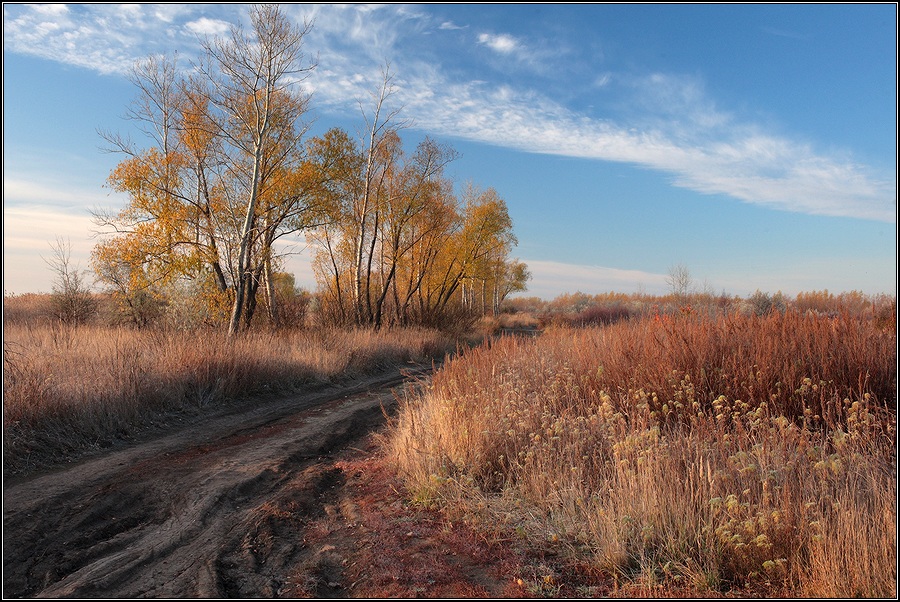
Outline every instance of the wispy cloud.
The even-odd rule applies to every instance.
[[[33,10],[39,14],[54,17],[67,14],[69,11],[67,4],[39,4],[33,5]]]
[[[582,292],[586,294],[598,294],[612,290],[624,292],[644,292],[648,294],[663,294],[667,293],[666,275],[634,270],[626,270],[597,266],[581,265],[550,261],[523,259],[532,275],[527,294],[549,299],[566,292]]]
[[[18,251],[45,250],[48,244],[58,237],[72,239],[73,252],[77,250],[81,258],[88,258],[95,241],[91,241],[89,234],[92,228],[91,216],[83,210],[78,213],[63,211],[58,208],[38,205],[25,207],[4,207],[4,253]]]
[[[451,21],[445,21],[440,24],[439,29],[442,30],[461,30],[466,28],[468,26],[463,26],[457,25]]]
[[[501,54],[508,55],[513,53],[520,49],[520,44],[518,40],[512,36],[505,34],[480,33],[477,39],[479,44],[483,45]]]
[[[594,80],[593,85],[596,88],[601,88],[605,87],[611,83],[612,79],[612,74],[607,72],[597,75]]]
[[[215,21],[202,18],[203,5],[162,5],[152,6],[135,4],[27,5],[15,5],[5,4],[4,9],[4,50],[44,58],[92,70],[106,75],[127,73],[136,61],[152,53],[178,51],[190,56],[197,50],[196,33],[189,27],[189,23],[211,26]],[[237,9],[224,6],[218,10],[237,14]]]
[[[40,205],[11,207],[4,203],[3,214],[4,243],[3,250],[4,276],[4,294],[16,294],[30,292],[51,292],[53,277],[51,270],[36,257],[50,258],[53,254],[50,246],[58,237],[70,244],[72,266],[78,269],[88,269],[91,251],[96,242],[89,234],[92,224],[89,217],[83,210],[80,214]]]
[[[212,36],[224,34],[230,29],[230,23],[216,19],[210,19],[206,17],[200,17],[202,18],[186,23],[185,27],[192,32],[198,35],[207,36]]]
[[[324,109],[357,113],[357,99],[367,99],[386,60],[390,61],[399,86],[397,101],[418,127],[438,136],[449,136],[533,152],[629,163],[670,174],[673,185],[788,211],[896,222],[896,172],[879,172],[846,156],[820,152],[813,145],[738,119],[711,100],[699,79],[661,73],[632,76],[607,70],[585,84],[593,90],[622,94],[632,112],[609,120],[574,112],[527,83],[493,85],[474,79],[461,79],[457,68],[434,61],[434,54],[409,52],[416,45],[430,44],[416,37],[424,31],[441,31],[451,37],[459,26],[445,21],[430,22],[428,16],[405,7],[390,5],[318,5],[291,7],[292,14],[315,20],[307,48],[319,57],[319,67],[307,83],[315,90],[315,105]],[[156,7],[126,8],[106,5],[46,6],[4,5],[4,41],[7,51],[32,54],[105,73],[122,73],[150,52],[175,50],[188,55],[196,48],[196,32],[213,33],[242,18],[239,9],[219,4],[213,12],[204,5],[181,5],[178,11]],[[507,34],[481,33],[476,40],[503,56],[527,56],[523,41]]]
[[[44,182],[37,182],[32,179],[5,175],[3,185],[4,207],[31,205],[49,206],[84,211],[85,206],[98,206],[109,205],[110,195],[98,189],[81,190],[68,185],[62,185]]]
[[[443,92],[434,96],[411,96],[405,99],[421,127],[450,135],[529,151],[629,163],[669,173],[673,184],[705,193],[729,195],[740,200],[789,211],[823,215],[852,217],[892,222],[896,220],[896,190],[892,174],[878,174],[863,165],[818,154],[810,145],[761,132],[751,124],[732,123],[727,116],[709,113],[698,123],[702,111],[684,110],[681,120],[659,120],[659,124],[638,126],[586,118],[532,92],[477,84],[457,84],[436,80],[422,87]]]

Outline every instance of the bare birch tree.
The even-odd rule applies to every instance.
[[[365,161],[361,194],[355,205],[355,217],[358,230],[355,234],[353,243],[354,257],[352,278],[353,282],[353,302],[357,324],[372,322],[371,299],[368,283],[380,219],[377,195],[390,169],[389,160],[391,152],[385,152],[387,146],[399,144],[396,132],[407,124],[397,121],[400,108],[388,109],[386,103],[396,90],[389,64],[382,71],[382,81],[379,91],[373,94],[374,106],[370,116],[359,101],[366,127]],[[388,160],[379,162],[379,158]]]

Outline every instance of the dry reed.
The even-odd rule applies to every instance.
[[[285,393],[405,362],[440,355],[451,345],[441,334],[426,330],[391,330],[386,332],[325,330],[289,331],[278,333],[253,333],[233,340],[218,331],[165,331],[93,326],[74,327],[42,322],[35,324],[7,324],[4,330],[4,469],[11,473],[43,463],[60,461],[86,449],[107,446],[168,411],[197,411],[216,402],[270,393]]]
[[[504,338],[445,364],[424,394],[406,401],[386,441],[386,448],[405,476],[414,501],[443,504],[446,511],[479,523],[497,538],[513,534],[540,545],[557,547],[595,571],[644,593],[664,584],[697,592],[754,591],[804,596],[896,596],[896,331],[873,322],[848,316],[822,317],[790,312],[759,317],[736,315],[707,320],[694,316],[626,321],[600,330],[549,329],[539,340]]]

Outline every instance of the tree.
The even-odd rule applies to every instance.
[[[77,267],[72,265],[71,256],[71,242],[57,237],[55,244],[51,244],[52,256],[43,259],[55,274],[50,300],[52,316],[66,324],[79,324],[85,322],[97,312],[97,304],[91,293],[89,286],[85,283],[83,274]]]
[[[395,91],[389,65],[382,72],[382,83],[378,92],[373,94],[374,106],[371,118],[359,103],[366,126],[366,141],[361,193],[354,199],[352,219],[355,229],[352,240],[354,258],[353,269],[353,303],[356,322],[360,324],[375,321],[371,305],[371,292],[369,288],[381,214],[380,198],[386,181],[394,168],[401,147],[397,129],[401,124],[393,124],[400,110],[388,110],[384,104]]]
[[[488,290],[494,287],[497,261],[506,262],[510,249],[516,242],[506,204],[493,188],[482,190],[471,184],[464,190],[462,206],[456,208],[456,216],[449,225],[450,229],[441,236],[429,240],[434,246],[428,257],[429,267],[418,293],[418,318],[421,323],[434,326],[446,325],[447,320],[459,318],[464,314],[474,315],[487,310]]]
[[[251,33],[234,26],[229,37],[203,40],[205,56],[190,78],[180,76],[174,60],[150,59],[136,66],[132,78],[140,94],[129,116],[138,121],[151,144],[147,149],[136,149],[131,141],[104,134],[115,150],[127,156],[110,175],[110,186],[130,196],[127,207],[116,214],[95,213],[95,222],[115,238],[102,242],[96,253],[107,267],[125,263],[150,286],[164,287],[181,278],[203,283],[200,289],[217,306],[223,296],[230,298],[229,334],[250,327],[260,286],[266,290],[266,306],[271,320],[278,322],[274,275],[279,266],[275,243],[280,237],[308,226],[312,221],[312,183],[301,140],[307,128],[302,122],[309,100],[297,87],[314,66],[304,64],[303,41],[311,26],[293,26],[278,5],[255,5],[250,8]]]
[[[517,260],[505,261],[501,260],[494,263],[494,281],[492,299],[492,310],[495,317],[499,315],[501,305],[508,295],[514,292],[524,292],[527,288],[527,283],[531,276],[526,264]]]
[[[668,275],[666,278],[666,282],[672,295],[675,297],[676,302],[682,304],[686,303],[692,291],[692,278],[689,269],[682,264],[669,266]]]
[[[317,250],[314,255],[313,267],[320,285],[320,312],[332,323],[344,325],[354,322],[356,313],[350,296],[353,289],[351,267],[354,254],[351,241],[356,239],[354,232],[356,222],[354,204],[360,193],[360,175],[364,165],[362,155],[355,141],[345,131],[334,127],[319,138],[313,138],[309,144],[310,167],[317,172],[316,180],[318,184],[314,191],[317,204],[322,208],[322,223],[310,232],[309,240]]]
[[[270,179],[278,179],[278,171],[290,164],[290,155],[302,133],[294,127],[306,109],[307,99],[294,91],[297,81],[303,79],[314,66],[304,66],[303,40],[311,25],[293,26],[276,3],[251,6],[252,35],[247,36],[240,27],[232,27],[230,38],[204,41],[207,60],[199,66],[210,87],[209,100],[218,113],[211,121],[218,127],[216,132],[231,147],[236,187],[241,199],[233,208],[243,207],[237,242],[238,246],[234,278],[234,302],[229,324],[229,335],[240,331],[242,313],[253,309],[260,272],[265,271],[270,287],[272,270],[271,260],[272,246],[280,226],[291,213],[280,206],[295,199],[298,195],[292,189],[282,190]]]
[[[506,205],[493,190],[473,191],[459,202],[442,170],[457,155],[453,149],[427,138],[410,154],[405,151],[399,132],[406,125],[387,104],[395,90],[389,66],[384,68],[371,111],[362,110],[365,127],[357,142],[337,128],[306,142],[304,118],[309,100],[297,86],[315,66],[304,62],[303,41],[311,26],[293,26],[276,5],[255,5],[250,9],[251,31],[233,27],[228,37],[203,40],[204,58],[189,77],[180,76],[174,60],[152,58],[136,66],[133,77],[140,95],[130,113],[151,142],[145,149],[117,136],[104,135],[125,158],[111,173],[108,184],[130,198],[125,208],[117,213],[95,214],[95,221],[112,236],[95,246],[95,267],[100,279],[127,300],[139,301],[149,294],[183,303],[185,290],[202,297],[208,319],[220,317],[223,303],[230,306],[226,325],[231,336],[250,327],[260,297],[264,301],[270,324],[278,326],[283,318],[279,306],[291,296],[278,293],[283,254],[275,249],[280,237],[303,230],[316,248],[313,266],[320,284],[319,307],[333,322],[380,328],[383,324],[443,323],[452,312],[474,312],[477,286],[481,311],[498,307],[505,295],[524,286],[528,270],[509,263],[509,252],[515,241]]]
[[[506,204],[493,189],[482,190],[469,185],[461,203],[453,194],[451,181],[444,175],[444,167],[458,156],[453,149],[426,137],[411,154],[407,154],[396,131],[387,128],[379,137],[373,153],[371,144],[365,151],[340,130],[331,130],[321,139],[314,139],[310,156],[325,176],[320,193],[329,207],[329,222],[317,229],[311,239],[317,248],[313,265],[320,287],[320,310],[333,322],[381,328],[384,324],[419,324],[438,326],[498,308],[504,297],[514,290],[523,290],[529,274],[524,264],[510,261],[508,255],[515,241]]]
[[[165,304],[164,296],[149,281],[139,262],[123,260],[122,255],[125,251],[118,246],[122,239],[115,239],[96,245],[93,251],[92,258],[95,273],[99,280],[107,284],[110,288],[121,318],[126,322],[141,328],[149,325],[162,315]]]

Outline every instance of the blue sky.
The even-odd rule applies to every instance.
[[[494,187],[507,202],[519,243],[513,254],[528,264],[533,276],[527,294],[550,298],[565,292],[667,292],[666,277],[673,265],[687,266],[697,286],[744,296],[758,290],[791,294],[814,290],[896,294],[897,86],[897,8],[895,4],[766,4],[744,5],[563,4],[291,5],[284,8],[294,19],[314,22],[304,47],[319,62],[306,84],[312,93],[313,134],[338,125],[353,134],[362,123],[358,101],[369,99],[388,61],[399,89],[392,101],[413,124],[402,134],[411,149],[425,134],[452,145],[462,156],[448,169],[461,188],[466,182]],[[224,33],[232,22],[247,24],[246,5],[4,5],[4,292],[50,291],[53,276],[44,260],[57,236],[71,242],[74,262],[87,269],[93,240],[90,209],[121,206],[124,201],[102,186],[120,157],[102,152],[98,129],[135,134],[123,116],[136,91],[125,77],[135,60],[176,51],[183,67],[198,56],[198,36]],[[302,251],[288,264],[303,287],[315,287]]]

